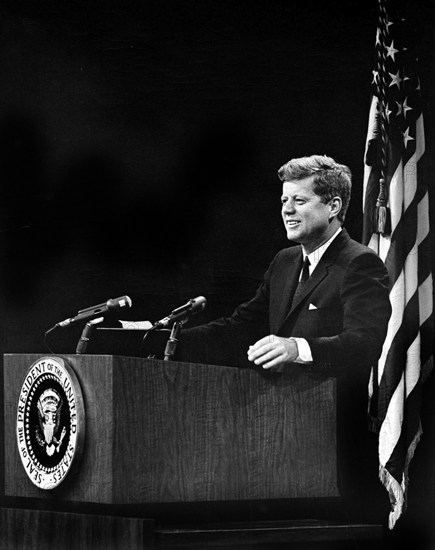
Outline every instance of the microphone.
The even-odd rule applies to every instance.
[[[190,300],[182,306],[173,310],[170,315],[158,321],[154,324],[150,330],[153,330],[167,327],[169,325],[173,322],[185,319],[187,317],[191,314],[196,314],[201,311],[205,309],[207,302],[206,297],[200,296]]]
[[[56,324],[55,327],[66,327],[77,322],[85,321],[104,316],[105,314],[123,309],[129,309],[132,305],[132,300],[127,296],[123,296],[118,298],[108,300],[108,301],[79,311],[75,317],[69,318]]]

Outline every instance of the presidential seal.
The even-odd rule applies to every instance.
[[[65,479],[74,461],[78,459],[83,446],[85,427],[83,401],[80,386],[74,371],[64,360],[58,357],[45,357],[40,359],[29,368],[20,391],[17,412],[16,430],[18,449],[23,466],[30,480],[38,487],[46,490],[55,488]]]

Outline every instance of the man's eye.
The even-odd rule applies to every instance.
[[[285,204],[287,201],[287,199],[286,198],[282,198],[281,200],[281,204]]]
[[[305,200],[301,199],[297,199],[294,201],[298,204],[304,204],[305,202]]]

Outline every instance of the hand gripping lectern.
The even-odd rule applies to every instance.
[[[95,537],[106,548],[139,548],[154,548],[153,527],[156,516],[161,521],[179,505],[200,508],[225,503],[231,506],[258,503],[281,500],[337,497],[336,452],[336,382],[334,378],[316,379],[304,375],[268,374],[246,369],[106,355],[70,355],[46,357],[32,354],[11,354],[4,357],[4,462],[5,498],[14,504],[2,510],[2,536],[18,543],[23,535],[15,526],[25,524],[44,541],[61,549],[73,531],[81,542],[81,548],[97,548]]]

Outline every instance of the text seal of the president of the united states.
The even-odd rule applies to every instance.
[[[17,410],[16,434],[19,453],[24,468],[31,481],[38,487],[46,490],[55,488],[63,481],[82,451],[85,427],[83,401],[80,385],[73,370],[61,357],[43,357],[31,365],[26,375],[20,391]]]

